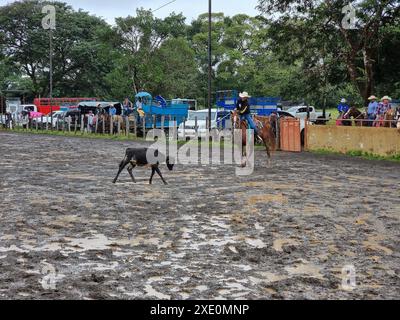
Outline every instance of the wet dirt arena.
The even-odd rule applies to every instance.
[[[275,153],[271,169],[267,166],[264,152],[256,151],[256,170],[252,176],[236,177],[235,166],[191,166],[177,165],[172,173],[163,166],[162,171],[170,185],[165,187],[157,176],[152,187],[148,185],[149,169],[134,170],[138,183],[134,185],[125,171],[115,186],[112,182],[126,147],[140,146],[137,142],[127,142],[5,133],[0,131],[0,299],[400,299],[400,164],[337,156]],[[348,288],[341,286],[349,265],[354,267],[356,283]]]

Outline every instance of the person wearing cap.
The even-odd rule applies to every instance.
[[[368,126],[372,126],[373,121],[376,119],[377,114],[378,104],[377,100],[378,100],[376,96],[373,95],[367,99],[370,101],[367,111],[368,118],[371,122],[367,123],[370,125]]]
[[[114,105],[112,104],[110,104],[109,113],[110,116],[115,116],[117,113],[117,111]]]
[[[250,108],[249,98],[251,98],[247,92],[244,92],[239,94],[239,98],[236,105],[236,111],[239,113],[241,121],[246,120],[250,128],[254,130],[254,131],[258,136],[258,130],[255,124],[251,115]]]
[[[348,112],[350,108],[348,104],[346,99],[344,98],[342,98],[337,108],[339,112],[340,116],[340,117],[344,115]]]

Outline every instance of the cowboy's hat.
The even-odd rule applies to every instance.
[[[382,101],[386,100],[391,101],[393,100],[388,96],[384,96],[381,100]]]
[[[242,92],[244,93],[240,93],[239,96],[241,98],[251,98],[251,96],[248,96],[250,95],[246,92]]]
[[[347,100],[344,98],[342,98],[341,101],[341,103],[347,103]]]
[[[369,101],[375,100],[379,99],[375,96],[373,95],[368,98]]]

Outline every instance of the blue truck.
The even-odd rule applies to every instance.
[[[136,107],[141,107],[141,108],[145,114],[144,118],[145,122],[146,129],[151,129],[153,128],[160,129],[163,127],[166,129],[173,128],[175,121],[177,127],[187,119],[189,111],[190,105],[187,103],[181,102],[177,100],[168,101],[159,96],[153,99],[152,95],[147,92],[139,92],[135,97]],[[164,118],[164,127],[162,121]],[[141,121],[143,124],[143,117]]]
[[[251,112],[259,116],[268,116],[272,113],[278,111],[278,105],[282,99],[278,97],[250,97]],[[236,90],[225,90],[223,91],[217,91],[216,96],[216,103],[218,108],[222,108],[226,110],[231,111],[235,109],[237,102],[239,98],[239,92]]]

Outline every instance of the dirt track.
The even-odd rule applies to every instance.
[[[174,172],[161,169],[170,185],[165,188],[157,177],[153,186],[147,184],[149,170],[136,170],[138,184],[133,185],[125,172],[116,186],[111,183],[125,148],[135,143],[0,133],[0,299],[143,299],[396,299],[400,299],[400,164],[356,159],[348,157],[277,153],[271,169],[264,164],[265,155],[257,152],[257,169],[252,176],[241,178],[235,177],[235,167],[177,166]],[[357,273],[357,287],[352,291],[342,290],[342,267],[353,264]],[[54,279],[56,289],[43,289],[42,279]],[[56,271],[56,277],[43,275],[53,266]]]

